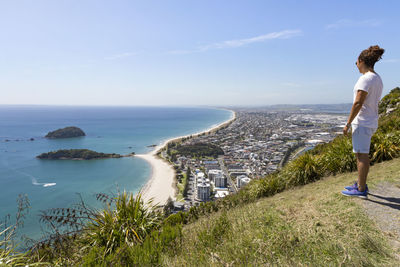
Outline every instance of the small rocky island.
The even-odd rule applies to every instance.
[[[60,129],[58,129],[54,131],[48,133],[45,137],[51,139],[68,138],[84,136],[86,135],[80,128],[72,126],[68,127],[67,127]]]
[[[90,150],[86,149],[62,149],[62,150],[47,152],[48,153],[43,153],[37,156],[37,158],[42,159],[63,159],[84,160],[97,159],[108,158],[112,158],[131,157],[135,155],[134,151],[130,154],[126,155],[122,155],[114,153],[103,153]]]

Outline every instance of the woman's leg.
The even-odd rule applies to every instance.
[[[370,163],[369,154],[365,153],[356,153],[357,162],[358,176],[358,190],[361,192],[365,191],[366,187],[366,183],[367,177],[369,171],[369,167]]]

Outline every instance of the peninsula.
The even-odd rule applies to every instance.
[[[51,139],[69,138],[76,137],[84,136],[86,135],[84,132],[84,131],[77,127],[71,126],[70,127],[66,127],[61,129],[58,129],[54,131],[49,132],[45,137]]]
[[[114,153],[103,153],[90,150],[86,149],[63,149],[61,150],[53,151],[45,153],[43,153],[37,156],[37,158],[42,159],[62,159],[85,160],[96,159],[109,158],[113,158],[130,157],[134,156],[134,152],[130,153],[132,154],[122,155]]]
[[[147,201],[153,199],[154,202],[162,205],[166,203],[169,197],[175,200],[178,193],[176,181],[175,182],[176,171],[170,161],[167,160],[167,155],[165,151],[168,147],[169,144],[181,141],[185,139],[191,138],[207,134],[211,134],[217,131],[228,127],[232,122],[236,120],[236,112],[232,111],[232,115],[230,119],[208,129],[194,134],[171,138],[158,145],[151,151],[146,154],[138,154],[134,157],[140,158],[148,162],[152,168],[151,177],[142,190],[144,200]]]

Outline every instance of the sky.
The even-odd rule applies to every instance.
[[[382,60],[376,63],[375,70],[382,77],[384,85],[383,95],[400,85],[400,24],[399,19],[400,1],[362,1],[282,0],[278,1],[226,0],[158,0],[129,1],[83,0],[0,0],[0,104],[150,106],[245,106],[281,104],[320,104],[351,103],[353,94],[352,90],[360,74],[354,63],[362,50],[377,44],[386,50]]]

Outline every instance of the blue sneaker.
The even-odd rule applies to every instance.
[[[354,189],[350,190],[345,190],[341,192],[343,195],[348,196],[354,197],[358,197],[366,199],[368,196],[367,190],[366,190],[362,192],[361,192],[357,189]]]
[[[358,187],[357,180],[353,185],[344,187],[346,190],[351,190],[358,189]],[[369,192],[368,186],[366,184],[366,191]]]

